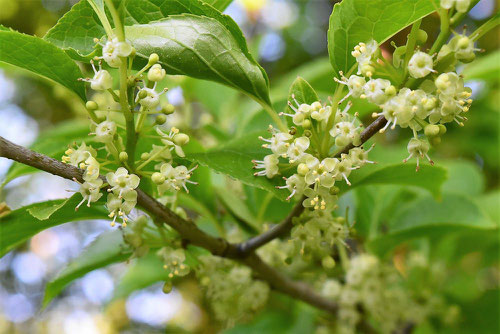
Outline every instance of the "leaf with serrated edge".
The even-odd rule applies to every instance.
[[[90,208],[84,205],[81,206],[77,212],[75,208],[82,198],[78,192],[69,199],[54,200],[32,204],[13,211],[1,219],[0,226],[0,233],[2,241],[0,244],[0,257],[41,231],[64,223],[92,219],[108,219],[107,212],[104,208],[105,200],[105,196],[97,202],[93,203]],[[60,204],[67,201],[64,205],[51,215],[49,220],[41,221],[31,215],[28,211],[34,212],[39,209],[44,209]]]
[[[392,0],[345,0],[336,4],[330,17],[328,35],[328,50],[331,63],[337,76],[339,70],[346,73],[352,68],[355,63],[355,58],[351,56],[354,46],[361,42],[367,42],[372,39],[376,41],[380,44],[407,26],[421,18],[435,11],[438,5],[434,4],[432,0],[400,0],[396,1]]]
[[[122,231],[117,229],[100,234],[93,242],[88,245],[78,257],[73,260],[52,280],[47,284],[42,304],[45,308],[49,303],[55,297],[70,283],[76,279],[81,277],[89,272],[106,266],[110,264],[126,260],[131,255],[131,251],[128,246],[123,242]]]
[[[19,67],[57,83],[67,88],[84,100],[86,97],[84,84],[77,79],[84,77],[79,68],[73,60],[63,51],[54,45],[44,40],[34,36],[27,35],[11,30],[0,30],[0,62],[4,62]]]

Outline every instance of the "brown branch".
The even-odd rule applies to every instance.
[[[250,267],[259,278],[267,282],[275,290],[301,300],[320,309],[333,313],[338,309],[336,303],[322,297],[305,284],[291,280],[264,262],[253,252],[242,254],[236,245],[230,243],[223,239],[214,237],[202,231],[191,221],[183,219],[141,190],[137,188],[138,198],[138,205],[151,214],[153,218],[160,219],[177,231],[182,238],[197,246],[205,248],[215,255],[233,259],[245,264]],[[0,156],[28,165],[46,172],[71,180],[75,179],[81,182],[83,173],[81,169],[61,162],[13,143],[0,136]]]
[[[302,197],[295,206],[285,220],[269,229],[269,230],[244,242],[237,244],[236,246],[240,256],[245,256],[274,239],[287,234],[293,228],[293,218],[299,216],[304,210],[302,203],[305,197]],[[387,121],[383,116],[379,116],[377,119],[367,126],[360,136],[362,145],[364,143],[386,125]],[[355,146],[351,143],[345,147],[342,151],[335,155],[340,158],[341,154],[347,153]]]

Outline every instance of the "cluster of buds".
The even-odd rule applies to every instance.
[[[431,164],[434,164],[428,155],[430,146],[429,141],[434,144],[440,143],[440,136],[447,131],[443,124],[454,121],[463,127],[463,122],[467,119],[463,114],[467,112],[472,102],[470,88],[465,87],[463,79],[454,71],[454,65],[445,72],[436,71],[437,65],[441,65],[444,55],[439,56],[434,60],[432,55],[418,50],[412,54],[407,65],[407,70],[411,77],[421,80],[420,87],[416,89],[405,87],[398,90],[388,79],[375,78],[376,74],[373,70],[370,74],[365,76],[351,75],[348,79],[340,72],[342,80],[336,80],[340,83],[346,85],[349,90],[348,96],[364,99],[380,107],[382,111],[378,113],[373,113],[373,117],[384,116],[388,123],[379,132],[383,132],[388,128],[395,129],[396,125],[402,128],[411,128],[413,136],[408,145],[409,157],[405,161],[414,156],[417,160],[417,172],[419,168],[419,158],[426,157]],[[456,36],[446,47],[453,52],[457,59],[470,59],[474,51],[473,44],[466,36]],[[361,50],[367,51],[358,45],[353,52],[359,66],[364,66],[366,60]],[[365,45],[378,45],[373,40]],[[460,53],[461,47],[468,52]],[[370,48],[370,54],[377,54]],[[423,136],[418,133],[423,130]]]
[[[229,260],[209,255],[199,257],[200,265],[197,269],[196,273],[205,291],[215,315],[218,320],[231,324],[237,321],[244,321],[249,319],[266,304],[269,294],[270,287],[262,281],[253,279],[251,269],[237,264]]]
[[[304,259],[308,260],[315,259],[319,259],[324,269],[332,269],[335,265],[335,261],[331,256],[335,243],[344,248],[345,239],[348,237],[349,229],[346,219],[342,217],[332,218],[330,214],[324,214],[322,215],[315,215],[311,216],[305,215],[294,221],[294,227],[292,228],[290,240],[294,246],[293,252],[300,255]]]

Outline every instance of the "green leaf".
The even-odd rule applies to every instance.
[[[263,103],[270,105],[267,76],[261,67],[257,64],[228,27],[216,19],[207,17],[188,14],[173,15],[163,20],[146,24],[129,26],[125,28],[126,35],[136,50],[138,56],[147,59],[151,53],[157,53],[160,57],[160,62],[170,74],[178,74],[185,75],[200,79],[215,81],[240,90]]]
[[[215,171],[229,176],[240,181],[245,184],[265,190],[272,193],[281,200],[285,200],[287,196],[287,191],[276,189],[276,185],[283,185],[283,181],[278,177],[271,179],[265,177],[253,175],[255,171],[251,161],[255,159],[260,160],[266,155],[271,153],[270,151],[261,147],[262,143],[258,140],[259,135],[266,136],[270,135],[266,132],[258,132],[256,133],[251,133],[236,139],[209,151],[196,153],[194,152],[185,154],[187,159],[208,167]]]
[[[348,73],[355,63],[355,58],[351,56],[354,46],[361,42],[367,42],[372,39],[376,41],[380,44],[407,26],[436,10],[438,5],[434,4],[432,0],[372,0],[368,1],[364,0],[345,0],[336,4],[330,17],[328,35],[328,50],[331,64],[337,74],[339,70]]]
[[[55,297],[71,282],[96,269],[104,267],[110,264],[126,260],[131,255],[131,251],[123,241],[122,232],[118,229],[102,233],[91,243],[87,246],[79,256],[70,263],[51,281],[47,284],[42,304],[45,308],[49,303]]]
[[[446,162],[442,164],[448,169],[448,178],[442,188],[443,192],[448,192],[461,193],[470,196],[478,196],[484,192],[485,184],[485,179],[478,165],[468,161],[462,161],[456,160],[454,161]]]
[[[39,232],[54,226],[69,222],[92,219],[107,219],[107,213],[103,206],[105,202],[103,198],[94,204],[89,208],[83,204],[76,212],[75,208],[82,198],[79,193],[74,195],[69,199],[54,200],[32,204],[13,211],[0,219],[0,233],[2,241],[0,244],[0,258],[14,248]],[[34,217],[30,212],[46,211],[50,208],[59,205],[64,202],[66,203],[52,214],[48,220],[41,221]]]
[[[385,165],[378,164],[366,165],[360,169],[352,171],[349,178],[352,185],[350,187],[345,183],[339,183],[339,187],[342,193],[359,186],[373,184],[391,184],[411,186],[421,187],[429,191],[434,197],[439,197],[442,184],[443,184],[447,177],[447,170],[439,166],[421,165],[420,170],[416,172],[416,164],[411,164],[397,163],[399,164]]]
[[[133,292],[147,287],[159,281],[169,281],[172,279],[167,276],[171,272],[163,268],[163,263],[157,255],[151,253],[143,257],[137,259],[133,265],[131,265],[116,287],[113,293],[113,300],[125,298],[129,296]]]
[[[299,104],[311,104],[319,100],[319,98],[316,92],[306,80],[299,76],[298,76],[292,84],[289,91],[289,101],[293,103],[295,98]]]
[[[66,150],[68,145],[76,141],[79,145],[83,141],[88,141],[89,137],[88,135],[89,129],[88,123],[84,123],[79,121],[69,121],[58,125],[41,133],[34,144],[30,148],[35,151],[46,155],[55,159],[60,160]],[[21,176],[39,172],[41,171],[34,168],[20,163],[14,162],[9,169],[2,183],[3,186],[14,179]]]
[[[388,224],[388,232],[384,235],[380,235],[369,243],[369,247],[377,253],[384,253],[401,243],[408,240],[420,237],[429,237],[463,229],[490,230],[497,228],[497,225],[490,220],[471,199],[463,195],[453,194],[444,194],[442,201],[437,201],[431,197],[422,197],[395,211]]]
[[[84,101],[86,97],[84,84],[77,79],[84,77],[79,68],[73,60],[63,51],[52,44],[40,38],[13,31],[0,30],[0,61],[16,66],[53,81],[60,84],[75,93]]]
[[[208,3],[209,4],[218,10],[222,12],[223,11],[230,5],[233,0],[205,0],[204,2]]]
[[[225,207],[235,216],[243,221],[247,224],[250,225],[253,230],[258,232],[260,230],[256,218],[250,211],[243,200],[236,193],[230,189],[226,188],[215,188],[217,195],[222,201]]]
[[[69,199],[68,197],[68,199],[60,203],[54,203],[53,205],[41,208],[42,207],[26,209],[31,215],[39,220],[47,220],[54,213],[65,205]]]
[[[500,76],[500,51],[498,50],[484,56],[483,56],[465,66],[463,73],[465,80],[481,79],[495,82]]]
[[[84,56],[90,56],[95,50],[95,45],[94,38],[99,38],[105,35],[105,30],[101,24],[98,17],[87,0],[82,0],[77,3],[59,20],[57,24],[48,31],[44,37],[48,41],[65,50],[70,50],[69,54],[74,58],[79,59]]]
[[[128,0],[125,5],[125,25],[129,26],[139,24],[144,25],[131,30],[126,29],[127,38],[145,48],[137,54],[147,59],[149,55],[148,50],[156,48],[158,42],[168,40],[168,49],[161,52],[157,51],[167,70],[174,74],[184,74],[199,78],[220,82],[231,87],[235,87],[270,105],[268,93],[268,81],[267,74],[255,61],[249,52],[243,34],[236,23],[229,16],[222,14],[215,8],[199,0]],[[90,56],[94,50],[95,44],[92,39],[104,36],[105,32],[91,6],[85,1],[81,1],[62,17],[56,25],[46,34],[45,39],[66,50],[71,50],[71,55],[78,59],[84,56]],[[180,14],[192,14],[205,23],[210,22],[204,29],[197,24],[191,27],[186,27],[187,16],[182,20],[184,28],[174,27],[183,31],[180,40],[170,40],[171,33],[163,31],[163,36],[146,36],[149,41],[142,41],[139,35],[144,29],[151,33],[145,24],[172,17],[177,25]],[[194,60],[199,69],[179,67],[179,62],[189,63]],[[211,63],[218,63],[228,61],[230,65],[231,71]],[[212,3],[221,9],[229,0],[217,0]],[[176,50],[184,53],[182,59],[177,59],[169,53]],[[202,58],[198,58],[199,46],[203,49],[201,54]],[[197,45],[190,45],[184,36]],[[185,43],[186,48],[176,42]],[[216,47],[206,44],[215,43]],[[216,52],[209,55],[204,52]],[[213,69],[221,72],[216,74]],[[208,58],[208,64],[204,63]],[[203,69],[200,73],[196,72]]]

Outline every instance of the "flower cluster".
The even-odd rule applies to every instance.
[[[448,312],[448,309],[440,296],[430,294],[425,296],[417,289],[414,295],[412,288],[405,285],[405,281],[393,266],[380,262],[377,257],[369,254],[361,254],[351,258],[343,285],[334,279],[328,279],[322,283],[322,294],[326,297],[337,301],[339,305],[338,321],[334,332],[343,333],[356,333],[355,329],[362,316],[360,312],[361,309],[379,324],[381,333],[392,333],[403,324],[408,323],[418,324],[431,315],[437,315]],[[413,272],[415,265],[409,261],[408,270]]]
[[[196,273],[202,285],[206,290],[206,294],[210,301],[211,306],[217,319],[225,322],[230,328],[235,322],[248,320],[259,310],[264,306],[267,301],[269,293],[269,286],[265,283],[261,281],[252,279],[250,268],[238,265],[229,260],[208,255],[199,257],[200,265],[197,269]]]
[[[294,221],[295,224],[291,232],[291,240],[294,246],[294,253],[301,255],[303,259],[310,260],[314,258],[321,259],[322,266],[326,269],[332,269],[335,265],[335,260],[329,255],[333,253],[333,246],[337,243],[340,247],[344,247],[344,241],[348,236],[349,232],[349,228],[346,221],[343,217],[332,218],[330,212],[322,215],[316,215],[310,216],[306,214]]]
[[[373,113],[374,117],[383,116],[387,121],[386,126],[379,131],[383,132],[390,126],[392,130],[397,126],[404,128],[410,128],[413,132],[413,136],[408,145],[409,157],[405,161],[415,156],[419,170],[419,158],[426,157],[432,165],[433,163],[428,154],[430,146],[429,141],[437,144],[440,140],[439,136],[447,132],[444,123],[455,122],[462,126],[466,118],[463,114],[468,111],[472,101],[470,88],[464,86],[464,81],[454,70],[454,63],[450,63],[446,56],[453,55],[453,60],[468,61],[475,56],[473,42],[465,36],[458,35],[450,41],[448,46],[443,47],[445,54],[441,52],[435,60],[432,55],[418,50],[412,54],[407,65],[407,70],[411,77],[419,84],[418,88],[408,87],[403,87],[398,90],[389,80],[375,77],[377,75],[376,68],[381,67],[380,63],[367,65],[367,59],[373,60],[373,55],[377,54],[372,48],[378,44],[373,41],[356,46],[352,54],[356,59],[360,68],[370,66],[370,71],[359,71],[365,76],[351,75],[348,79],[341,74],[342,80],[336,81],[347,86],[349,90],[348,96],[362,98],[380,107],[382,111],[378,113]],[[437,71],[436,68],[443,68],[443,62],[448,62],[446,71]],[[424,136],[419,135],[420,130],[424,130]]]
[[[262,147],[270,149],[272,153],[266,156],[261,160],[253,160],[254,168],[262,170],[255,173],[256,176],[264,176],[271,178],[288,171],[289,176],[284,178],[286,184],[277,188],[282,189],[287,189],[290,193],[288,200],[297,195],[303,195],[307,198],[303,202],[304,207],[314,210],[330,210],[335,206],[338,189],[334,184],[340,180],[350,185],[348,178],[352,170],[357,169],[366,163],[371,163],[366,157],[366,152],[361,147],[351,151],[347,154],[341,154],[339,158],[333,156],[333,151],[341,149],[351,143],[359,146],[362,127],[356,117],[347,113],[351,104],[342,110],[336,106],[324,105],[319,102],[315,102],[311,104],[301,104],[292,97],[294,101],[288,104],[293,114],[283,113],[281,114],[291,117],[294,127],[287,131],[280,131],[270,126],[271,138],[259,138],[267,143]]]
[[[62,161],[85,170],[82,177],[85,182],[79,183],[76,179],[74,180],[80,184],[80,192],[83,198],[81,202],[76,206],[75,211],[84,203],[87,202],[87,206],[90,207],[90,203],[98,201],[103,196],[99,189],[103,186],[103,181],[100,177],[99,170],[100,172],[100,166],[96,158],[96,150],[84,143],[82,143],[77,149],[69,148],[65,151],[65,155],[62,157]]]

